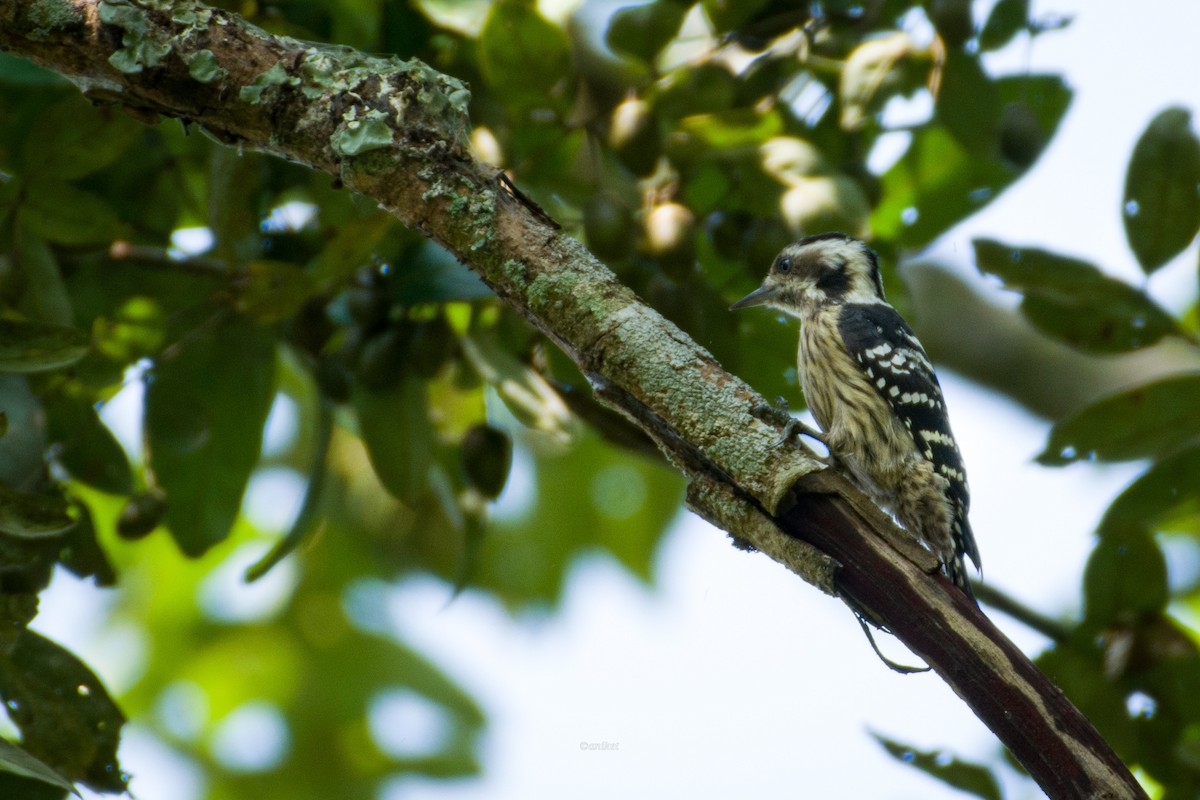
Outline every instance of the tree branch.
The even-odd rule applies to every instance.
[[[1128,771],[1087,720],[959,591],[933,572],[937,564],[841,477],[824,469],[801,447],[771,447],[780,432],[750,414],[763,399],[635,295],[580,245],[520,197],[502,187],[495,168],[473,161],[466,151],[468,90],[417,61],[379,58],[269,35],[228,12],[193,3],[144,0],[0,0],[0,48],[29,58],[71,78],[93,101],[119,104],[148,120],[160,114],[197,124],[225,143],[257,148],[328,173],[443,245],[479,274],[497,295],[529,319],[578,364],[600,399],[644,430],[690,481],[688,506],[894,633],[936,670],[1010,749],[1051,798],[1145,797]]]

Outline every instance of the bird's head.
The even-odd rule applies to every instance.
[[[883,302],[885,298],[876,253],[861,241],[839,233],[827,233],[807,237],[787,246],[775,259],[760,288],[733,304],[731,309],[765,305],[796,316],[833,304]]]

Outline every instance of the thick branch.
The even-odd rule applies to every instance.
[[[227,12],[186,2],[165,3],[148,0],[0,0],[0,48],[31,58],[72,78],[93,100],[121,104],[143,115],[162,114],[198,124],[223,141],[261,149],[331,174],[448,248],[573,358],[592,382],[598,397],[641,427],[692,481],[688,504],[701,515],[732,532],[891,631],[927,660],[1011,750],[1052,798],[1145,797],[1137,783],[1085,718],[957,589],[933,574],[935,563],[840,477],[822,470],[802,449],[771,447],[779,433],[749,413],[763,399],[673,325],[645,305],[580,245],[498,181],[495,169],[472,160],[465,151],[467,91],[461,84],[417,62],[375,58],[268,35]]]

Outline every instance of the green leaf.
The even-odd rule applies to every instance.
[[[10,320],[0,320],[0,372],[26,373],[47,371],[71,365],[83,358],[88,352],[91,346],[90,338],[83,332],[73,328],[47,323]]]
[[[98,107],[92,105],[77,94],[48,107],[29,129],[22,147],[23,158],[22,175],[45,175],[73,181],[112,164],[142,133],[143,127],[114,107]]]
[[[101,421],[94,407],[82,397],[60,395],[43,402],[47,425],[46,436],[47,444],[57,447],[55,459],[72,477],[109,494],[128,495],[133,493],[134,487],[131,469],[126,453],[110,430]]]
[[[9,716],[21,731],[23,748],[35,757],[51,766],[71,781],[80,782],[97,791],[118,793],[126,790],[126,779],[117,762],[117,745],[125,719],[97,677],[79,659],[57,644],[31,631],[21,630],[12,649],[0,653],[0,693],[6,701]]]
[[[337,231],[318,255],[313,258],[307,268],[311,274],[313,284],[324,289],[339,286],[362,267],[370,263],[371,258],[377,253],[385,236],[394,229],[395,219],[381,212],[371,214],[363,218],[349,221],[338,227]]]
[[[1074,637],[1068,643],[1051,648],[1036,658],[1035,663],[1055,684],[1059,686],[1071,701],[1097,728],[1118,753],[1127,753],[1136,744],[1137,735],[1126,708],[1125,697],[1129,690],[1105,677],[1101,651],[1094,641],[1093,632],[1080,630],[1080,636]]]
[[[86,503],[76,502],[73,507],[77,519],[76,524],[64,535],[59,556],[60,563],[78,577],[82,578],[93,577],[96,586],[107,587],[116,585],[117,575],[111,563],[97,541],[95,528],[91,512]]]
[[[871,224],[876,240],[895,240],[898,245],[917,248],[927,245],[955,224],[994,201],[1022,172],[1008,167],[998,159],[970,154],[943,125],[929,125],[915,132],[909,150],[882,178],[883,199],[872,215]],[[1021,103],[1031,111],[1045,137],[1051,137],[1060,123],[1073,95],[1059,76],[1027,75],[997,79],[995,83],[1001,105]]]
[[[703,0],[702,4],[706,15],[713,25],[717,33],[721,34],[735,31],[753,18],[767,4],[768,0]]]
[[[1200,227],[1200,141],[1192,130],[1190,112],[1180,107],[1171,107],[1159,113],[1150,123],[1136,144],[1127,171],[1123,202],[1125,230],[1130,245],[1144,272],[1151,274],[1188,246]]]
[[[214,253],[229,262],[238,262],[257,257],[261,252],[261,232],[260,227],[263,209],[259,208],[263,191],[263,156],[253,152],[243,153],[235,149],[222,147],[211,151],[208,179],[207,223],[215,239]]]
[[[79,794],[75,790],[73,784],[57,772],[19,747],[5,739],[0,738],[0,770],[15,776],[31,779],[55,786],[68,792]]]
[[[6,84],[12,86],[35,87],[43,90],[58,89],[71,86],[64,77],[47,69],[36,65],[26,59],[0,52],[0,84]]]
[[[1145,294],[1123,282],[1106,276],[1092,264],[1034,248],[1015,247],[991,240],[980,239],[973,242],[979,271],[1000,277],[1008,288],[1023,291],[1022,310],[1034,325],[1044,332],[1084,351],[1100,353],[1116,353],[1145,347],[1178,330],[1175,320]]]
[[[287,261],[265,260],[254,260],[244,265],[240,278],[237,305],[239,311],[260,322],[273,323],[289,319],[296,315],[313,294],[311,278],[299,265]]]
[[[937,103],[937,116],[949,131],[971,154],[991,158],[996,148],[1003,106],[995,81],[986,74],[977,57],[953,50],[947,56]]]
[[[436,25],[461,34],[469,38],[476,38],[481,31],[492,0],[415,0],[415,5],[428,20]]]
[[[677,35],[689,5],[671,0],[656,0],[649,3],[621,8],[611,16],[606,37],[607,45],[616,52],[628,54],[649,63],[654,61],[660,52]]]
[[[782,117],[776,109],[760,113],[752,109],[741,108],[712,113],[691,115],[679,121],[680,128],[689,133],[712,148],[719,150],[731,150],[741,148],[756,147],[783,132],[784,124]]]
[[[404,306],[477,300],[495,297],[493,291],[481,280],[477,274],[460,263],[449,251],[430,243],[420,247],[401,269],[396,270],[388,291],[393,300]]]
[[[428,410],[426,383],[416,377],[405,375],[385,391],[372,392],[356,381],[353,392],[353,401],[359,424],[359,431],[378,479],[392,495],[411,508],[427,490],[434,440]]]
[[[1180,522],[1200,518],[1200,447],[1193,446],[1156,462],[1120,494],[1108,508],[1098,527],[1098,531],[1103,537],[1113,531],[1128,530],[1154,531],[1171,529]]]
[[[584,428],[569,448],[548,445],[544,437],[517,436],[524,444],[524,453],[535,455],[536,503],[521,515],[494,521],[489,535],[483,541],[471,584],[489,589],[513,605],[544,604],[558,600],[574,557],[603,548],[635,575],[649,582],[656,549],[669,522],[677,516],[684,483],[678,474],[655,461],[633,456],[620,448],[606,444],[592,431]]]
[[[1167,378],[1107,397],[1079,411],[1055,425],[1044,450],[1037,458],[1041,464],[1053,466],[1095,458],[1107,461],[1120,461],[1165,455],[1200,435],[1200,373]]]
[[[246,485],[259,456],[263,427],[274,396],[275,340],[271,331],[235,314],[224,313],[193,331],[158,360],[147,381],[144,422],[149,464],[159,487],[167,494],[166,524],[183,552],[195,557],[226,538],[237,515]]]
[[[506,102],[512,107],[545,106],[551,104],[550,96],[556,85],[568,79],[572,72],[568,41],[564,32],[540,15],[535,8],[519,0],[499,0],[492,7],[478,41],[478,52],[481,71],[490,85],[506,93]]]
[[[1054,134],[1062,120],[1073,96],[1073,92],[1059,75],[1046,75],[1030,74],[1007,76],[995,80],[1001,104],[1006,105],[1018,104],[1031,111],[1040,129],[1043,139],[1047,140]]]
[[[62,534],[76,523],[68,512],[69,504],[61,497],[20,492],[0,484],[0,532],[20,538],[35,539]]]
[[[979,36],[980,50],[987,51],[1000,49],[1010,42],[1014,36],[1027,27],[1029,15],[1029,0],[1001,0],[993,8]]]
[[[882,178],[883,200],[872,215],[872,227],[879,238],[892,239],[905,246],[920,247],[930,243],[954,224],[972,214],[989,202],[1012,180],[1012,174],[994,159],[973,157],[944,126],[934,125],[917,131],[907,152]]]
[[[118,236],[119,220],[116,213],[106,200],[95,194],[78,188],[58,179],[48,178],[31,181],[26,187],[20,217],[22,224],[48,241],[68,245],[79,245],[109,242]]]
[[[917,50],[911,38],[907,33],[897,31],[884,36],[867,40],[857,46],[847,58],[841,72],[838,91],[841,107],[840,124],[844,130],[858,130],[865,126],[869,118],[882,108],[886,101],[907,88],[904,72],[904,64],[915,55]]]
[[[538,372],[514,356],[495,341],[484,335],[462,337],[461,344],[466,359],[484,381],[492,385],[508,409],[522,424],[546,434],[561,442],[569,442],[576,426],[564,401]]]
[[[1123,618],[1129,619],[1163,610],[1169,598],[1166,561],[1152,534],[1137,530],[1108,530],[1100,538],[1087,563],[1084,576],[1085,618],[1094,629],[1105,627]]]
[[[928,774],[951,787],[986,800],[1002,800],[999,783],[991,771],[984,766],[964,761],[952,756],[947,759],[942,751],[921,751],[876,733],[871,733],[873,737],[896,759]]]
[[[307,541],[310,536],[321,529],[321,501],[328,473],[327,460],[334,427],[333,412],[328,402],[321,402],[317,412],[317,427],[315,451],[309,470],[303,501],[289,531],[273,545],[271,549],[244,572],[244,581],[248,583],[258,580],[276,565]]]
[[[21,225],[16,238],[15,257],[25,282],[25,290],[22,299],[22,309],[28,316],[41,321],[68,326],[72,321],[72,305],[54,253],[44,239],[29,229],[27,225]]]

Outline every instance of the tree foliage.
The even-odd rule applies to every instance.
[[[512,609],[553,607],[575,556],[598,547],[647,580],[654,546],[682,500],[682,484],[625,424],[596,405],[574,365],[437,246],[312,172],[256,153],[234,151],[173,120],[148,126],[109,106],[88,104],[68,82],[18,59],[0,56],[0,405],[8,427],[0,448],[0,687],[21,744],[0,749],[0,788],[17,783],[62,797],[66,780],[110,792],[125,786],[114,748],[127,713],[204,764],[216,796],[304,797],[367,796],[390,774],[463,775],[476,772],[484,713],[460,687],[406,643],[383,635],[352,599],[379,582],[418,572],[493,595]],[[588,4],[556,18],[521,0],[312,2],[259,7],[252,21],[273,32],[420,60],[470,84],[475,153],[503,168],[550,215],[581,236],[629,286],[767,396],[793,396],[794,374],[756,353],[788,353],[795,333],[766,315],[731,317],[723,309],[755,284],[778,249],[793,237],[834,228],[869,237],[889,266],[990,203],[1034,165],[1068,109],[1072,91],[1057,74],[989,74],[982,56],[1055,26],[1029,18],[1028,2],[1001,1],[981,20],[969,2],[739,3],[657,0],[604,15]],[[1173,591],[1186,603],[1197,587],[1169,586],[1159,536],[1196,536],[1200,480],[1194,377],[1185,374],[1104,398],[1057,424],[1041,461],[1148,459],[1147,471],[1115,501],[1101,524],[1083,588],[1086,614],[1040,661],[1128,761],[1180,795],[1200,783],[1197,635],[1166,610]],[[1089,353],[1123,353],[1171,338],[1195,346],[1195,314],[1179,319],[1096,265],[1036,249],[983,239],[975,243],[977,266],[1022,295],[1021,310],[1042,333]],[[1131,250],[1148,276],[1190,244],[1199,226],[1200,147],[1185,109],[1167,109],[1149,123],[1128,164],[1124,213]],[[84,663],[27,628],[56,563],[103,586],[121,585],[116,615],[146,629],[153,644],[139,679],[114,701]],[[231,715],[264,708],[285,720],[293,753],[287,763],[241,772],[202,746]],[[451,731],[431,753],[398,756],[370,737],[370,704],[398,692],[440,709]],[[240,621],[196,600],[222,575],[242,569],[286,585],[276,610]],[[247,510],[258,479],[281,472],[301,478],[304,499],[288,531],[271,530]],[[512,464],[513,443],[529,462],[536,500],[519,514],[490,518]],[[985,769],[918,753],[917,766],[984,797],[998,791]],[[128,34],[118,68],[149,69],[161,55],[129,33],[128,2],[101,3],[103,18]],[[139,446],[114,436],[109,405],[117,395],[141,397]],[[207,710],[190,730],[172,729],[150,711],[201,691]],[[220,68],[197,57],[189,67],[197,81],[220,82]],[[890,165],[871,157],[885,136],[903,143]],[[349,152],[371,146],[367,119],[342,145]],[[893,303],[905,307],[905,288],[893,269],[884,276]],[[1127,697],[1151,697],[1155,713],[1131,713]],[[291,419],[295,432],[272,442],[271,421]]]

